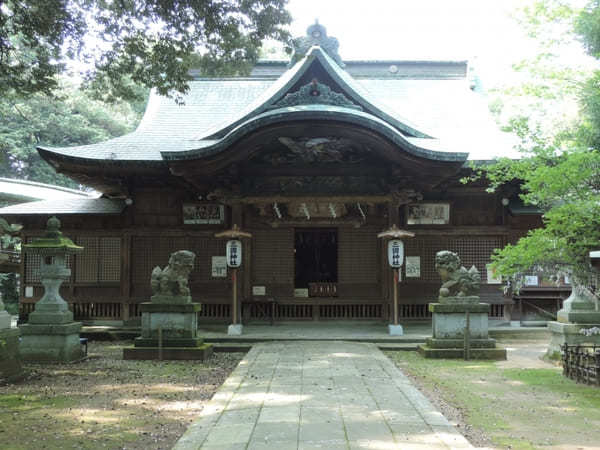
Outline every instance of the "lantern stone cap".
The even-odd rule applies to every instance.
[[[415,236],[415,233],[405,230],[399,229],[394,223],[390,228],[384,231],[380,232],[377,236],[379,238],[395,239],[413,237]]]
[[[45,236],[40,238],[35,239],[32,243],[23,245],[23,249],[25,253],[48,255],[53,254],[58,254],[62,253],[67,254],[81,253],[84,248],[73,243],[73,241],[67,237],[63,236],[60,230],[61,223],[57,217],[51,217],[48,221]]]
[[[252,234],[241,230],[237,224],[234,224],[232,228],[228,230],[221,232],[215,234],[214,236],[218,238],[228,238],[232,239],[247,238],[252,238]]]

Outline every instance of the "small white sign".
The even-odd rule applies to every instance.
[[[226,258],[227,266],[233,268],[237,268],[241,266],[242,258],[242,244],[240,240],[228,240],[226,247]]]
[[[225,278],[227,275],[227,261],[226,256],[212,256],[212,277],[217,278]]]
[[[527,275],[529,276],[525,276],[525,285],[532,286],[537,286],[538,284],[538,276],[533,275]]]
[[[569,275],[565,275],[564,278],[564,283],[565,285],[569,285],[571,284]]]
[[[262,296],[266,295],[266,287],[264,286],[253,286],[252,289],[252,294],[255,296]]]
[[[403,265],[404,255],[404,243],[400,240],[390,240],[388,243],[388,259],[389,265],[393,268],[398,268]]]
[[[295,289],[294,290],[294,297],[307,297],[309,296],[309,292],[308,288],[297,288]]]
[[[32,298],[34,293],[33,286],[26,286],[25,289],[25,297],[28,298]]]
[[[420,278],[420,256],[406,256],[406,278]]]
[[[497,272],[492,269],[491,264],[487,264],[489,265],[486,265],[487,279],[487,283],[490,284],[501,284],[502,282],[502,278]]]

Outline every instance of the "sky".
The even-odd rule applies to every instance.
[[[512,64],[536,53],[535,43],[527,38],[511,14],[519,5],[523,5],[523,0],[290,0],[287,6],[293,17],[291,31],[293,36],[304,36],[307,27],[317,19],[327,30],[328,35],[337,38],[340,43],[340,55],[344,60],[361,59],[417,59],[468,60],[480,76],[489,84],[495,85],[501,83],[502,79],[512,75]],[[575,48],[576,58],[583,54],[583,49]],[[585,0],[571,0],[580,3]]]

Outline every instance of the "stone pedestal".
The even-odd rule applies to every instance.
[[[496,341],[488,337],[488,316],[490,304],[478,303],[479,297],[445,297],[443,303],[434,303],[429,305],[429,310],[432,314],[432,338],[428,338],[425,345],[418,346],[418,352],[427,358],[464,358],[464,348],[466,321],[466,313],[469,313],[469,325],[470,359],[483,359],[506,360],[506,349],[496,348]]]
[[[134,348],[125,348],[123,355],[124,359],[157,359],[161,358],[167,360],[204,360],[212,354],[212,345],[204,344],[202,338],[197,335],[197,315],[201,308],[201,304],[181,301],[186,298],[190,301],[189,297],[161,296],[153,296],[152,302],[142,303],[140,307],[142,314],[142,335],[134,340]],[[159,332],[161,334],[162,346],[159,340]]]
[[[11,328],[12,320],[12,318],[10,314],[5,310],[4,309],[4,305],[0,297],[0,330],[4,329]]]
[[[24,324],[20,328],[22,338],[20,348],[21,356],[25,361],[50,363],[59,362],[70,362],[81,360],[84,356],[80,341],[80,337],[81,323],[77,322],[62,324]]]
[[[6,310],[0,293],[0,380],[5,381],[11,381],[19,378],[22,374],[22,370],[19,351],[19,339],[20,333],[17,328],[11,328],[12,317]]]
[[[22,375],[22,370],[19,349],[19,339],[20,333],[18,328],[0,328],[0,381],[13,381],[19,379]]]
[[[580,332],[582,330],[596,327],[600,328],[600,311],[596,311],[594,296],[587,289],[574,284],[571,294],[563,303],[563,308],[557,312],[557,321],[548,322],[548,328],[551,333],[551,341],[546,355],[551,358],[560,358],[561,352],[561,345],[567,344],[571,345],[586,344],[591,344],[600,345],[600,335],[586,336]]]

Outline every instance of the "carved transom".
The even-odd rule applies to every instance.
[[[365,159],[369,152],[369,149],[348,139],[328,136],[323,137],[303,138],[279,137],[278,141],[286,147],[288,151],[279,151],[266,153],[261,155],[257,158],[258,162],[262,162],[274,166],[286,165],[300,163],[359,163]]]

